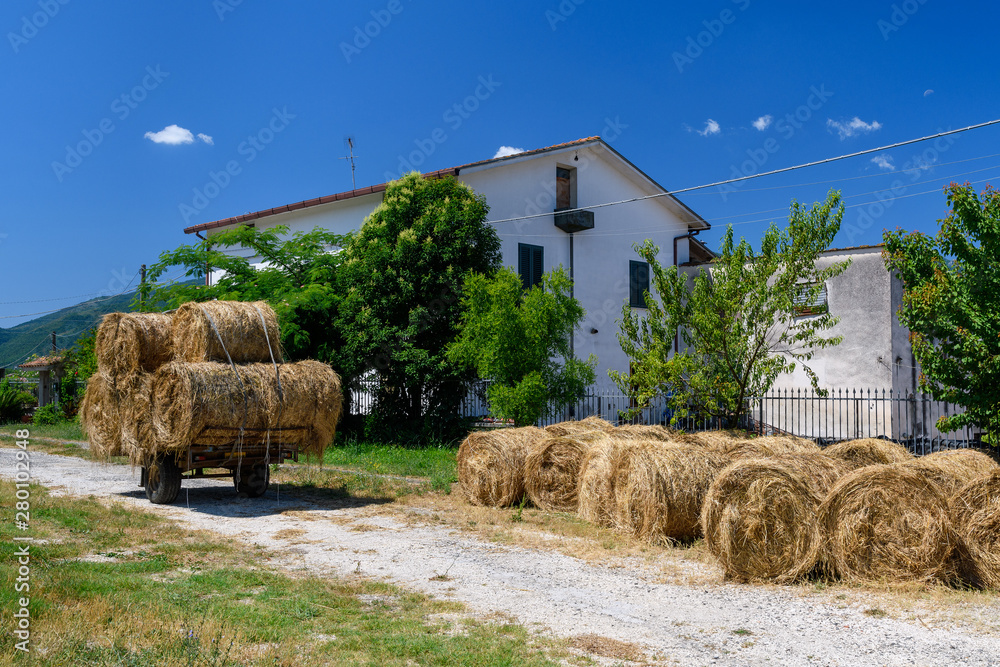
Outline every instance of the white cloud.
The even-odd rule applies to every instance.
[[[706,122],[705,129],[697,132],[702,136],[706,136],[718,134],[722,131],[721,130],[719,123],[712,119],[708,119]]]
[[[149,132],[145,133],[144,137],[158,144],[178,145],[183,144],[189,144],[194,142],[194,136],[190,131],[175,124],[171,124],[158,132]]]
[[[495,155],[494,154],[494,159],[505,157],[513,155],[520,153],[524,153],[525,149],[502,145],[497,151]]]
[[[876,165],[881,169],[885,171],[895,171],[896,167],[893,163],[893,158],[888,155],[879,155],[872,158],[871,162]]]
[[[773,116],[769,114],[760,117],[753,122],[752,124],[754,128],[760,131],[764,131],[772,124],[773,120]]]
[[[874,120],[870,123],[866,123],[856,116],[848,122],[839,122],[832,119],[828,119],[827,124],[828,129],[836,130],[841,141],[859,134],[866,134],[882,129],[882,124]]]
[[[935,91],[932,89],[927,89],[923,94],[924,97],[927,97],[933,94],[934,94]]]
[[[200,140],[209,145],[214,145],[214,141],[212,137],[203,133],[198,133],[197,136]]]

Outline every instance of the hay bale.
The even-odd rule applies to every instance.
[[[840,442],[825,448],[821,451],[826,455],[842,461],[854,468],[858,468],[873,465],[886,465],[908,461],[914,458],[906,448],[894,442],[882,439],[866,438]]]
[[[981,477],[964,486],[950,499],[949,510],[953,524],[964,544],[963,554],[965,562],[958,565],[967,582],[983,588],[1000,589],[1000,470]]]
[[[793,436],[765,436],[741,441],[733,440],[721,443],[714,449],[732,460],[746,458],[763,458],[779,456],[790,454],[819,453],[820,449],[813,441]]]
[[[462,490],[469,502],[478,505],[501,507],[511,506],[520,502],[524,497],[525,462],[531,450],[547,437],[545,430],[530,427],[498,429],[490,431],[473,432],[461,443],[457,456],[457,471]]]
[[[192,444],[229,445],[238,439],[242,427],[242,443],[254,445],[278,440],[319,456],[332,439],[342,406],[340,379],[330,367],[316,360],[275,365],[269,363],[245,364],[235,368],[227,364],[209,362],[197,363],[173,362],[159,369],[152,381],[152,415],[155,451],[183,452]]]
[[[666,442],[671,441],[675,442],[686,437],[682,434],[659,425],[623,425],[614,428],[609,431],[610,435],[616,439],[631,440],[650,440]]]
[[[582,420],[573,420],[556,423],[545,427],[544,430],[552,436],[565,436],[577,433],[595,430],[609,431],[615,428],[612,424],[597,416],[590,416]]]
[[[119,412],[120,394],[114,390],[113,385],[109,379],[100,374],[95,374],[88,381],[84,396],[79,409],[82,428],[88,439],[93,457],[100,460],[107,460],[114,456],[120,456],[124,453],[121,440],[122,427]]]
[[[951,564],[951,557],[958,540],[948,515],[947,499],[935,482],[906,463],[863,467],[847,474],[836,483],[819,509],[819,519],[827,537],[826,555],[831,572],[846,579],[863,580],[923,581],[947,575]]]
[[[702,524],[707,548],[719,561],[727,578],[745,582],[767,582],[787,583],[799,579],[815,569],[822,559],[823,535],[817,516],[817,510],[833,483],[848,470],[847,464],[816,453],[809,452],[766,458],[738,460],[724,470],[715,480],[707,493],[702,510]]]
[[[941,451],[915,458],[902,464],[930,479],[938,485],[946,497],[950,498],[963,487],[975,480],[1000,470],[1000,466],[987,454],[971,449],[954,449],[956,450]]]
[[[719,451],[723,451],[726,447],[736,443],[741,443],[746,441],[751,438],[748,433],[744,431],[728,430],[710,430],[706,431],[694,431],[688,434],[693,442],[697,442],[708,448]]]
[[[173,358],[173,336],[171,315],[160,313],[112,313],[105,315],[97,331],[95,342],[95,353],[100,371],[115,382],[121,382],[139,373],[152,373]]]
[[[612,476],[618,527],[640,538],[656,542],[693,539],[701,535],[701,510],[705,495],[714,480],[728,462],[725,456],[702,447],[690,445],[645,441],[631,443],[622,449]]]
[[[273,360],[282,361],[279,326],[276,312],[265,302],[212,301],[203,303],[191,302],[182,305],[176,312],[173,319],[173,342],[176,360],[195,363],[211,361],[240,363],[267,362]]]
[[[576,511],[578,506],[578,483],[581,464],[588,451],[597,444],[608,441],[617,434],[617,430],[610,432],[596,430],[565,436],[547,437],[530,450],[525,460],[524,470],[525,492],[533,504],[538,508],[549,511]]]
[[[614,471],[624,450],[633,445],[634,441],[615,439],[609,439],[596,444],[586,451],[580,463],[577,488],[578,506],[578,515],[584,520],[603,527],[614,527],[617,523],[617,515],[615,503]]]
[[[128,457],[133,464],[141,464],[147,452],[155,446],[154,441],[152,405],[152,395],[153,373],[138,373],[119,385],[120,392],[119,410],[122,454]]]

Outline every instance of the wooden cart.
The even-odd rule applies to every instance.
[[[196,479],[232,477],[236,492],[252,498],[264,495],[269,485],[270,465],[287,461],[298,461],[301,450],[298,444],[290,444],[282,439],[291,431],[308,430],[302,428],[246,429],[223,427],[212,427],[202,432],[196,440],[204,439],[213,444],[192,443],[184,453],[159,453],[152,455],[141,469],[140,487],[144,487],[148,499],[155,504],[170,504],[177,498],[184,478]],[[226,472],[206,472],[206,470],[223,470]]]

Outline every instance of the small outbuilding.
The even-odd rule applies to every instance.
[[[59,390],[64,373],[64,357],[60,355],[43,356],[18,366],[18,368],[27,371],[38,372],[37,396],[39,408],[51,404],[57,404],[59,400]]]

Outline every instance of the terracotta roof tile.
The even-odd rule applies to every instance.
[[[51,356],[41,357],[18,366],[18,368],[27,369],[38,368],[63,363],[64,357],[60,355],[49,355]]]

